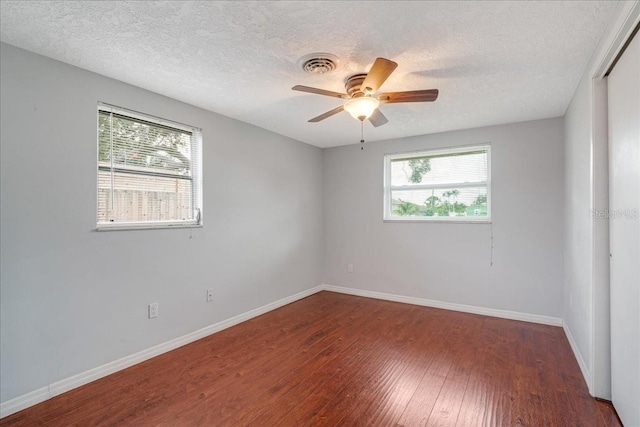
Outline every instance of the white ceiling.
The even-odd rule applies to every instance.
[[[378,55],[400,64],[381,89],[387,91],[439,88],[441,94],[435,103],[388,104],[380,108],[390,121],[377,129],[365,122],[365,140],[371,141],[512,122],[563,116],[590,56],[617,6],[615,1],[565,1],[427,2],[373,1],[369,2],[305,1],[215,2],[195,1],[4,1],[0,2],[1,41],[165,95],[323,148],[360,142],[360,124],[344,112],[315,124],[306,121],[341,104],[340,99],[291,91],[291,87],[297,84],[344,92],[344,79],[355,73],[366,72]],[[297,65],[298,58],[313,52],[329,52],[341,58],[340,67],[331,74],[305,75]]]

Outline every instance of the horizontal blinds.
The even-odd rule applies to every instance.
[[[157,169],[167,173],[191,176],[191,167],[192,133],[122,116],[105,111],[99,111],[99,163],[104,164]]]
[[[464,153],[457,153],[450,155],[424,156],[391,160],[391,186],[448,185],[462,183],[478,183],[487,181],[488,173],[488,167],[487,150]]]
[[[155,123],[151,117],[147,120],[139,118],[139,113],[134,117],[113,108],[105,108],[98,111],[98,223],[171,221],[180,222],[196,220],[199,194],[197,186],[199,170],[199,132],[186,130],[181,127],[172,127],[164,123]]]

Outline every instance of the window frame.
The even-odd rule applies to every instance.
[[[426,223],[430,222],[451,223],[492,223],[491,196],[491,143],[484,144],[431,149],[417,150],[406,152],[384,154],[383,205],[383,222],[413,222]],[[456,182],[444,184],[425,184],[406,186],[391,186],[391,162],[396,159],[401,159],[419,158],[431,156],[442,156],[468,153],[485,149],[487,153],[487,181],[468,183],[470,182]],[[410,189],[434,189],[446,187],[455,187],[459,188],[470,187],[483,187],[486,185],[487,192],[487,215],[482,217],[462,216],[409,216],[405,217],[394,215],[391,206],[392,202],[391,195],[394,190]]]
[[[98,101],[96,115],[96,231],[112,231],[181,228],[195,228],[203,226],[203,180],[202,161],[203,157],[202,148],[202,129],[197,127],[147,114]],[[191,133],[191,175],[192,186],[191,193],[191,202],[194,212],[194,218],[187,220],[128,221],[106,223],[99,221],[99,180],[100,166],[99,153],[100,139],[98,130],[101,112],[107,112],[150,123]],[[155,174],[147,173],[153,176],[162,176],[162,173]],[[117,171],[117,167],[112,168]]]

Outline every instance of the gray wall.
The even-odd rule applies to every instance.
[[[324,149],[324,164],[325,284],[490,308],[557,317],[562,316],[563,264],[563,120],[559,118],[369,143],[362,152],[357,145]],[[478,144],[492,143],[492,224],[404,223],[383,222],[383,154],[432,148]],[[491,267],[490,235],[493,227],[493,263]],[[347,273],[347,263],[354,264],[354,273]]]
[[[0,377],[2,402],[65,378],[169,340],[312,287],[321,283],[322,257],[322,151],[317,148],[86,71],[1,44],[1,200]],[[195,229],[96,232],[96,107],[98,100],[203,128],[204,144],[204,227]],[[147,303],[159,301],[159,318],[147,320]],[[206,303],[206,288],[213,288],[215,302]]]

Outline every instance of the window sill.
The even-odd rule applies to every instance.
[[[132,224],[101,224],[96,227],[95,231],[103,232],[106,231],[115,231],[138,230],[166,229],[183,228],[202,228],[204,224],[188,223],[158,223],[150,224],[152,223]]]
[[[493,220],[489,219],[477,219],[472,220],[468,219],[464,220],[460,219],[400,219],[393,219],[385,218],[382,222],[389,223],[437,223],[441,224],[445,223],[466,224],[491,224]]]

